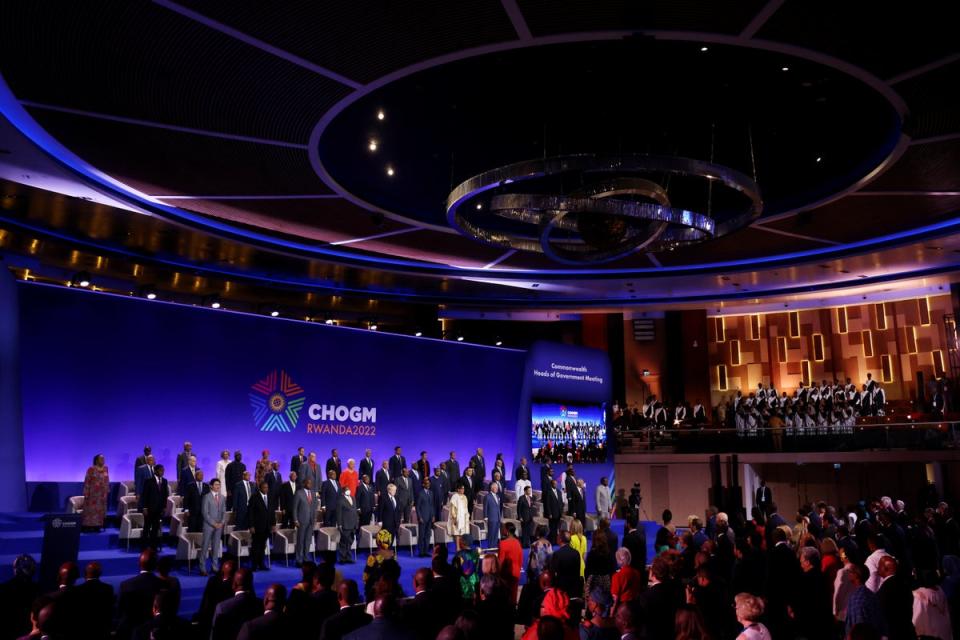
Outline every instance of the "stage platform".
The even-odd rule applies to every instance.
[[[132,546],[129,552],[118,540],[118,528],[111,527],[100,533],[86,533],[81,535],[79,559],[81,574],[86,563],[96,560],[103,566],[103,580],[111,584],[117,589],[122,581],[136,574],[139,546]],[[28,553],[40,563],[43,534],[41,516],[35,513],[0,514],[0,582],[11,578],[13,561],[19,553]],[[190,617],[199,607],[206,578],[199,576],[195,564],[191,573],[187,574],[186,563],[181,563],[175,573],[182,585],[181,616]],[[301,571],[292,565],[287,568],[282,556],[274,556],[271,571],[254,573],[256,592],[261,595],[269,584],[277,582],[289,587],[296,583]],[[401,548],[396,556],[403,570],[401,584],[405,592],[412,593],[412,578],[416,569],[429,565],[429,560],[410,556],[409,549]],[[365,551],[359,553],[356,564],[336,565],[345,578],[352,578],[362,585],[362,572],[367,555]],[[659,525],[653,522],[644,522],[648,546],[648,558],[652,558],[654,537]],[[615,532],[622,539],[624,523],[621,519],[612,523]],[[161,551],[162,555],[175,553],[175,547],[166,547]],[[524,551],[524,566],[528,557]],[[452,554],[453,544],[448,546]],[[525,582],[525,573],[520,579]]]

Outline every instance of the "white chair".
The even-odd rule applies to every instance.
[[[84,496],[73,496],[68,498],[67,505],[67,509],[68,513],[82,514],[83,510],[84,500]]]
[[[136,482],[133,479],[128,481],[123,481],[122,483],[126,488],[126,495],[135,495]]]
[[[538,502],[542,503],[542,491],[533,489],[535,490],[532,490],[532,497]]]
[[[200,548],[202,544],[202,532],[188,532],[183,529],[178,537],[178,543],[176,555],[176,559],[180,561],[186,560],[188,567],[188,574],[190,573],[191,567],[191,562],[198,559]],[[219,554],[216,559],[222,558],[222,546]]]
[[[446,544],[453,541],[453,538],[448,533],[446,521],[442,522],[434,522],[433,529],[433,536],[434,544]]]
[[[118,482],[117,493],[118,498],[122,498],[132,492],[128,488],[127,484],[123,482]]]
[[[515,490],[504,490],[503,492],[504,500],[508,503],[513,502],[513,503],[517,502],[518,498],[517,494]]]
[[[474,505],[473,512],[473,520],[480,520],[484,519],[484,509],[482,504],[477,504],[479,505]]]
[[[341,535],[340,530],[336,527],[321,527],[315,530],[315,548],[322,552],[327,551],[337,552]],[[356,536],[351,544],[351,549],[354,553],[354,557],[356,557],[357,543]]]
[[[122,517],[118,539],[126,541],[126,547],[129,552],[130,546],[130,540],[143,538],[144,518],[142,514],[138,513],[127,513]]]
[[[445,522],[449,522],[449,505],[445,505],[442,507],[440,521]]]
[[[534,516],[533,520],[535,527],[535,529],[541,526],[549,527],[549,521],[547,518],[540,516]]]
[[[170,495],[167,500],[166,507],[164,513],[164,518],[170,518],[174,515],[182,511],[182,497],[177,495]]]
[[[475,543],[480,544],[481,541],[486,539],[487,525],[486,520],[472,520],[470,527],[471,535]]]
[[[412,558],[413,555],[413,548],[418,544],[418,530],[417,525],[408,523],[399,525],[398,536],[397,546],[408,546]]]
[[[250,550],[252,542],[252,534],[248,531],[235,531],[228,537],[227,544],[228,550],[235,555],[238,559],[250,556]],[[270,541],[268,537],[265,558],[268,565],[270,565],[271,547]]]
[[[231,510],[225,512],[224,526],[222,528],[224,540],[231,533],[236,529],[236,524],[235,513]]]
[[[517,519],[517,503],[505,503],[503,507],[503,519]]]
[[[289,555],[296,553],[297,530],[293,528],[289,529],[278,529],[273,532],[271,548],[283,552],[286,566],[289,566]],[[309,552],[316,560],[315,552],[316,552],[315,536],[311,536]]]
[[[180,512],[173,515],[170,520],[170,537],[179,538],[180,532],[187,532],[187,526],[188,514],[184,512]]]
[[[127,513],[138,512],[138,499],[136,495],[129,494],[119,498],[117,510],[118,516],[122,516]]]
[[[544,513],[544,506],[542,502],[538,501],[533,503],[533,509],[535,517],[543,517]]]
[[[586,518],[586,522],[584,524],[584,532],[594,532],[597,528],[597,520],[596,516],[587,514]]]
[[[175,495],[177,492],[178,485],[178,481],[176,480],[168,480],[168,485],[171,495]]]
[[[380,524],[373,524],[369,525],[360,526],[360,540],[358,545],[358,549],[364,549],[368,550],[368,554],[377,547],[376,542],[376,536],[382,528]]]
[[[571,524],[575,517],[567,515],[561,515],[560,531],[561,530],[569,531]]]

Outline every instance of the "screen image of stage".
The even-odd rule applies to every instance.
[[[552,460],[571,461],[575,463],[588,463],[607,462],[606,403],[594,404],[539,400],[535,399],[531,404],[531,451],[533,459],[538,462],[548,457]]]

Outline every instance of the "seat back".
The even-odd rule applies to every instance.
[[[68,498],[68,513],[81,513],[83,509],[84,503],[84,496],[73,496]]]

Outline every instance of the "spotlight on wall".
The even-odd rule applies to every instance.
[[[465,338],[463,335],[458,335],[456,339],[459,342],[463,342]]]
[[[379,327],[376,321],[371,321],[368,326],[369,326],[369,330],[373,331],[377,331]]]
[[[503,341],[501,338],[497,337],[494,344],[499,347],[503,345]]]
[[[335,324],[335,320],[333,318],[327,317],[326,317],[324,321],[325,324],[328,325],[333,325]]]
[[[276,309],[274,309],[270,311],[270,316],[273,317],[277,317],[280,315],[280,311]]]
[[[202,302],[203,306],[208,306],[214,309],[220,309],[222,305],[219,297],[215,295],[211,295],[204,298]]]
[[[417,337],[422,337],[423,333],[420,329],[417,329],[414,334],[416,338]]]
[[[71,281],[72,286],[78,286],[83,288],[87,288],[91,285],[92,281],[91,275],[85,271],[81,271],[74,275]]]
[[[157,299],[158,295],[157,290],[151,285],[145,285],[139,288],[139,295],[149,300],[153,300]]]

